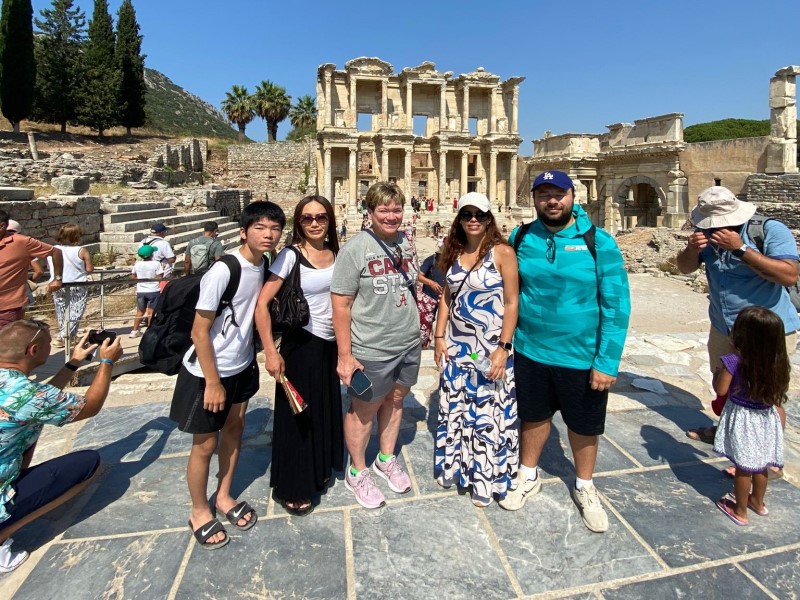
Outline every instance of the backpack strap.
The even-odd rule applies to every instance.
[[[746,228],[747,235],[755,244],[760,253],[764,254],[765,228],[765,223],[773,219],[759,214],[754,214],[747,223]]]
[[[525,223],[518,229],[514,239],[513,246],[515,253],[517,252],[523,238],[526,234],[532,225],[533,221]]]
[[[220,299],[216,314],[218,316],[223,312],[226,307],[231,307],[232,322],[238,329],[239,325],[232,307],[232,301],[239,286],[241,275],[241,265],[238,259],[233,255],[223,255],[218,262],[224,262],[230,271],[230,279]]]
[[[596,266],[597,261],[596,246],[596,227],[593,223],[591,226],[583,235],[587,248],[592,256],[594,260]]]

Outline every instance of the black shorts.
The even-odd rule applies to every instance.
[[[203,406],[204,401],[205,379],[193,375],[183,365],[179,371],[174,391],[170,412],[170,419],[177,422],[179,431],[196,434],[212,433],[222,430],[232,405],[246,402],[256,394],[259,388],[259,370],[255,358],[252,363],[241,372],[233,376],[220,378],[226,393],[226,400],[223,410],[216,412],[205,410]]]
[[[14,497],[5,505],[10,517],[0,524],[0,529],[5,528],[60,497],[75,486],[91,478],[97,470],[101,462],[99,453],[94,450],[81,450],[23,469],[11,485],[15,492]]]
[[[562,417],[569,430],[580,435],[590,436],[603,435],[608,397],[608,391],[593,390],[590,386],[590,369],[575,369],[546,365],[532,360],[519,353],[515,353],[515,377],[518,413],[521,420],[527,422],[539,422],[549,420],[557,411],[561,411]]]

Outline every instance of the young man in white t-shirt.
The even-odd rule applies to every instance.
[[[135,338],[140,335],[139,327],[143,320],[149,325],[156,304],[160,295],[159,281],[136,283],[136,304],[137,308],[130,337]],[[162,265],[152,258],[155,250],[152,246],[144,245],[138,249],[137,254],[141,259],[132,266],[131,278],[135,280],[161,278],[164,272]]]
[[[230,305],[217,317],[216,312],[223,294],[230,280],[230,268],[222,262],[215,263],[202,278],[191,337],[194,343],[184,357],[173,395],[170,418],[178,422],[178,429],[194,435],[187,468],[187,480],[192,503],[189,525],[202,548],[213,549],[226,545],[230,539],[223,525],[214,517],[206,494],[211,457],[219,445],[219,474],[213,510],[226,516],[230,524],[243,531],[251,528],[257,520],[257,514],[246,501],[239,502],[231,496],[231,488],[238,459],[248,400],[259,390],[259,376],[254,347],[254,310],[267,266],[265,257],[275,250],[286,222],[284,212],[275,204],[269,201],[252,203],[245,208],[240,219],[241,247],[232,253],[241,263],[240,283]]]

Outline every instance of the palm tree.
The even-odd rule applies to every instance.
[[[268,142],[274,142],[277,136],[278,124],[288,117],[291,106],[291,98],[283,87],[264,79],[257,87],[253,95],[254,103],[254,109],[257,115],[265,120],[267,125]]]
[[[288,114],[292,126],[296,129],[310,129],[316,124],[317,112],[314,99],[309,95],[304,95],[298,99],[296,104],[290,110]]]
[[[229,120],[237,125],[239,130],[239,141],[244,141],[246,125],[254,119],[255,115],[252,98],[249,94],[245,86],[233,85],[231,91],[226,93],[226,97],[221,106],[223,111]]]

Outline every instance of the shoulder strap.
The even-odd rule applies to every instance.
[[[765,225],[767,221],[772,220],[764,215],[754,214],[752,218],[747,222],[746,229],[748,237],[755,243],[759,251],[763,254],[764,250],[765,230]]]
[[[591,254],[595,262],[597,262],[596,243],[596,226],[592,225],[583,235],[587,248]]]
[[[513,248],[516,253],[522,241],[522,239],[526,234],[530,228],[533,222],[525,223],[518,229],[513,242]]]
[[[219,315],[227,307],[231,307],[232,319],[232,323],[237,327],[239,327],[235,314],[232,307],[232,301],[239,286],[241,275],[241,265],[238,259],[233,255],[223,255],[218,262],[222,262],[227,266],[230,271],[230,279],[222,296],[216,314]]]
[[[396,268],[401,273],[414,300],[417,303],[416,286],[412,286],[409,276],[403,268],[402,263]],[[364,230],[375,239],[381,247],[384,252],[391,261],[392,258],[392,253],[386,245],[374,232],[369,229]],[[404,237],[404,234],[400,234]]]

